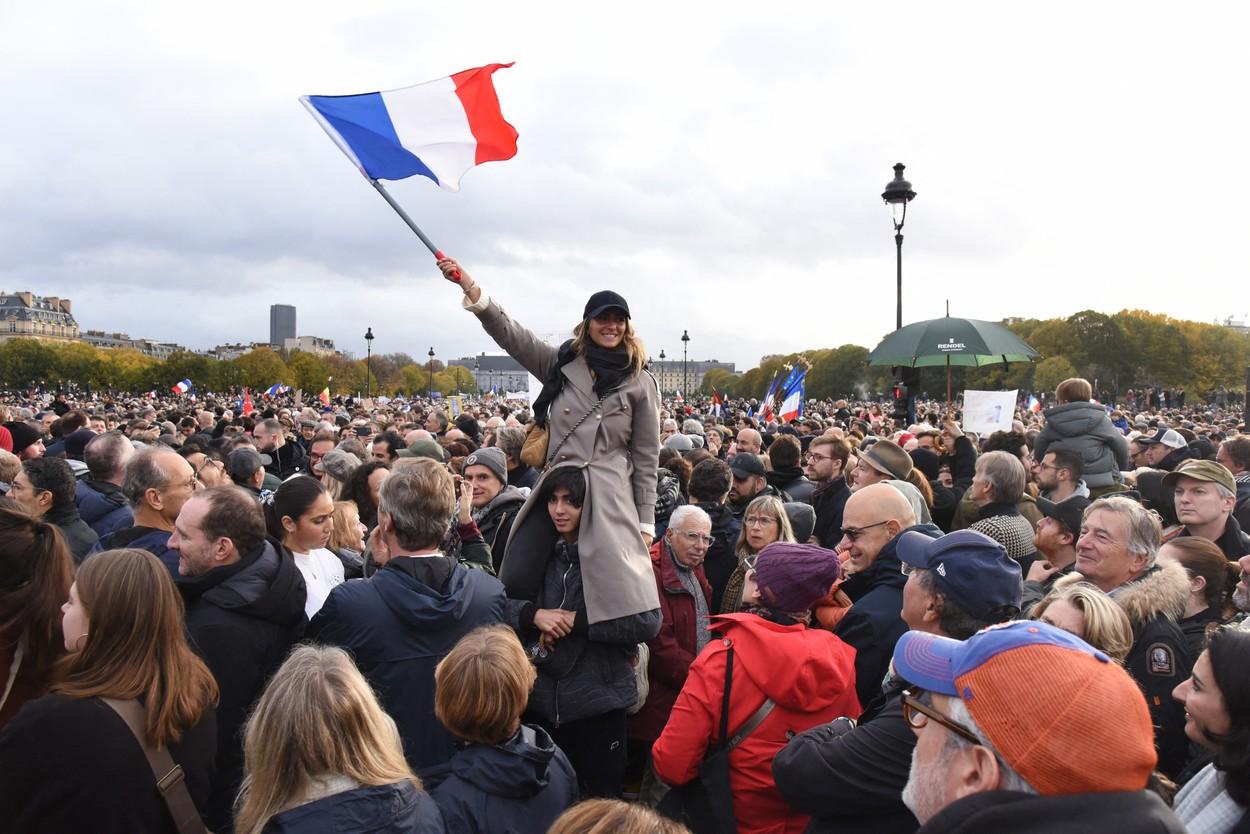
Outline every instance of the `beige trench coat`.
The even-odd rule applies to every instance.
[[[608,395],[598,410],[585,419],[557,451],[560,441],[599,399],[593,390],[593,378],[587,362],[581,356],[563,367],[565,381],[549,412],[550,441],[547,474],[553,467],[578,466],[586,472],[587,491],[579,528],[578,547],[589,623],[596,623],[660,608],[648,550],[640,532],[653,530],[659,448],[658,385],[645,370]],[[554,540],[554,530],[546,516],[546,505],[534,507],[544,488],[541,478],[515,520],[500,575],[510,592],[538,586]],[[559,351],[510,318],[493,300],[487,300],[484,310],[475,311],[489,336],[540,381],[544,380]],[[550,535],[527,539],[524,529],[549,528]]]

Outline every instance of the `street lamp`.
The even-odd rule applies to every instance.
[[[905,220],[907,205],[916,195],[908,181],[903,178],[904,163],[897,163],[893,166],[896,177],[888,184],[881,196],[892,210],[897,256],[897,296],[896,329],[901,329],[903,325],[902,310],[902,251],[903,237],[902,230]]]
[[[431,346],[428,351],[429,363],[429,384],[428,395],[431,402],[433,398],[433,362],[435,354],[433,347]]]
[[[667,382],[666,378],[664,361],[666,357],[664,349],[661,349],[659,356],[661,367],[661,390]]]
[[[366,399],[370,398],[371,386],[371,344],[374,338],[370,327],[368,327],[364,337],[367,343],[366,388]]]
[[[683,398],[689,396],[687,370],[687,351],[689,339],[688,331],[684,330],[681,339],[683,343]]]

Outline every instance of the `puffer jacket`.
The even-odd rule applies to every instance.
[[[505,486],[485,507],[473,513],[473,518],[490,553],[494,570],[497,574],[500,568],[513,521],[526,499],[526,493],[514,486]]]
[[[115,531],[133,525],[133,511],[123,495],[120,486],[106,482],[96,481],[89,476],[76,482],[75,491],[75,500],[81,519],[101,538]]]
[[[1046,424],[1035,440],[1033,454],[1035,460],[1041,461],[1047,451],[1063,449],[1080,455],[1084,464],[1084,481],[1092,488],[1108,486],[1118,481],[1117,473],[1129,469],[1128,445],[1124,435],[1113,425],[1105,409],[1096,403],[1085,401],[1064,403],[1045,410]]]
[[[791,808],[776,789],[771,762],[792,735],[842,716],[857,717],[861,709],[854,690],[854,650],[829,632],[800,624],[782,625],[748,612],[714,617],[713,630],[719,637],[708,644],[693,664],[664,731],[652,747],[655,770],[666,784],[681,785],[693,780],[710,745],[717,743],[729,647],[734,651],[730,696],[729,733],[734,734],[770,698],[776,707],[751,734],[729,753],[730,779],[738,831],[747,834],[799,834],[809,818]]]
[[[451,762],[450,775],[431,792],[441,810],[446,830],[452,834],[543,834],[562,812],[577,801],[577,780],[570,762],[544,729],[523,724],[514,736],[495,745],[470,744],[457,751]]]
[[[505,621],[514,628],[535,662],[538,675],[528,704],[528,714],[546,724],[554,726],[633,706],[637,699],[637,684],[633,663],[639,643],[649,640],[657,634],[663,621],[660,609],[590,624],[586,608],[577,545],[559,541],[547,563],[538,597],[535,601],[508,599],[505,605]],[[532,623],[538,609],[560,609],[577,612],[573,630],[545,652],[538,649],[539,633]]]
[[[445,830],[439,809],[429,794],[419,790],[410,782],[378,786],[363,786],[331,795],[284,811],[270,818],[262,834],[440,834]]]
[[[1189,742],[1185,733],[1185,708],[1171,696],[1175,687],[1188,678],[1195,658],[1190,656],[1186,638],[1180,626],[1189,594],[1189,576],[1180,564],[1175,562],[1153,566],[1137,578],[1112,590],[1110,595],[1128,616],[1133,629],[1134,640],[1124,666],[1143,691],[1150,711],[1159,756],[1158,769],[1174,778],[1184,766],[1188,753]],[[1056,591],[1085,579],[1077,571],[1055,582]]]

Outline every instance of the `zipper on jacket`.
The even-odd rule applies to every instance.
[[[554,681],[553,688],[553,694],[555,718],[554,725],[557,729],[560,725],[559,696],[558,691],[559,683],[558,679]]]

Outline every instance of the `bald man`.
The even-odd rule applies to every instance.
[[[852,607],[837,625],[834,633],[856,650],[856,687],[861,706],[866,707],[880,694],[895,644],[908,627],[901,617],[905,577],[901,571],[901,562],[895,551],[899,535],[910,528],[936,539],[943,534],[934,524],[917,524],[911,505],[901,492],[888,483],[866,485],[850,496],[843,511],[841,540],[837,550],[849,556],[844,568],[852,575],[841,587],[853,601]]]
[[[739,431],[736,440],[736,453],[748,452],[757,455],[763,455],[762,448],[763,444],[762,437],[759,431],[751,428],[744,428]]]

